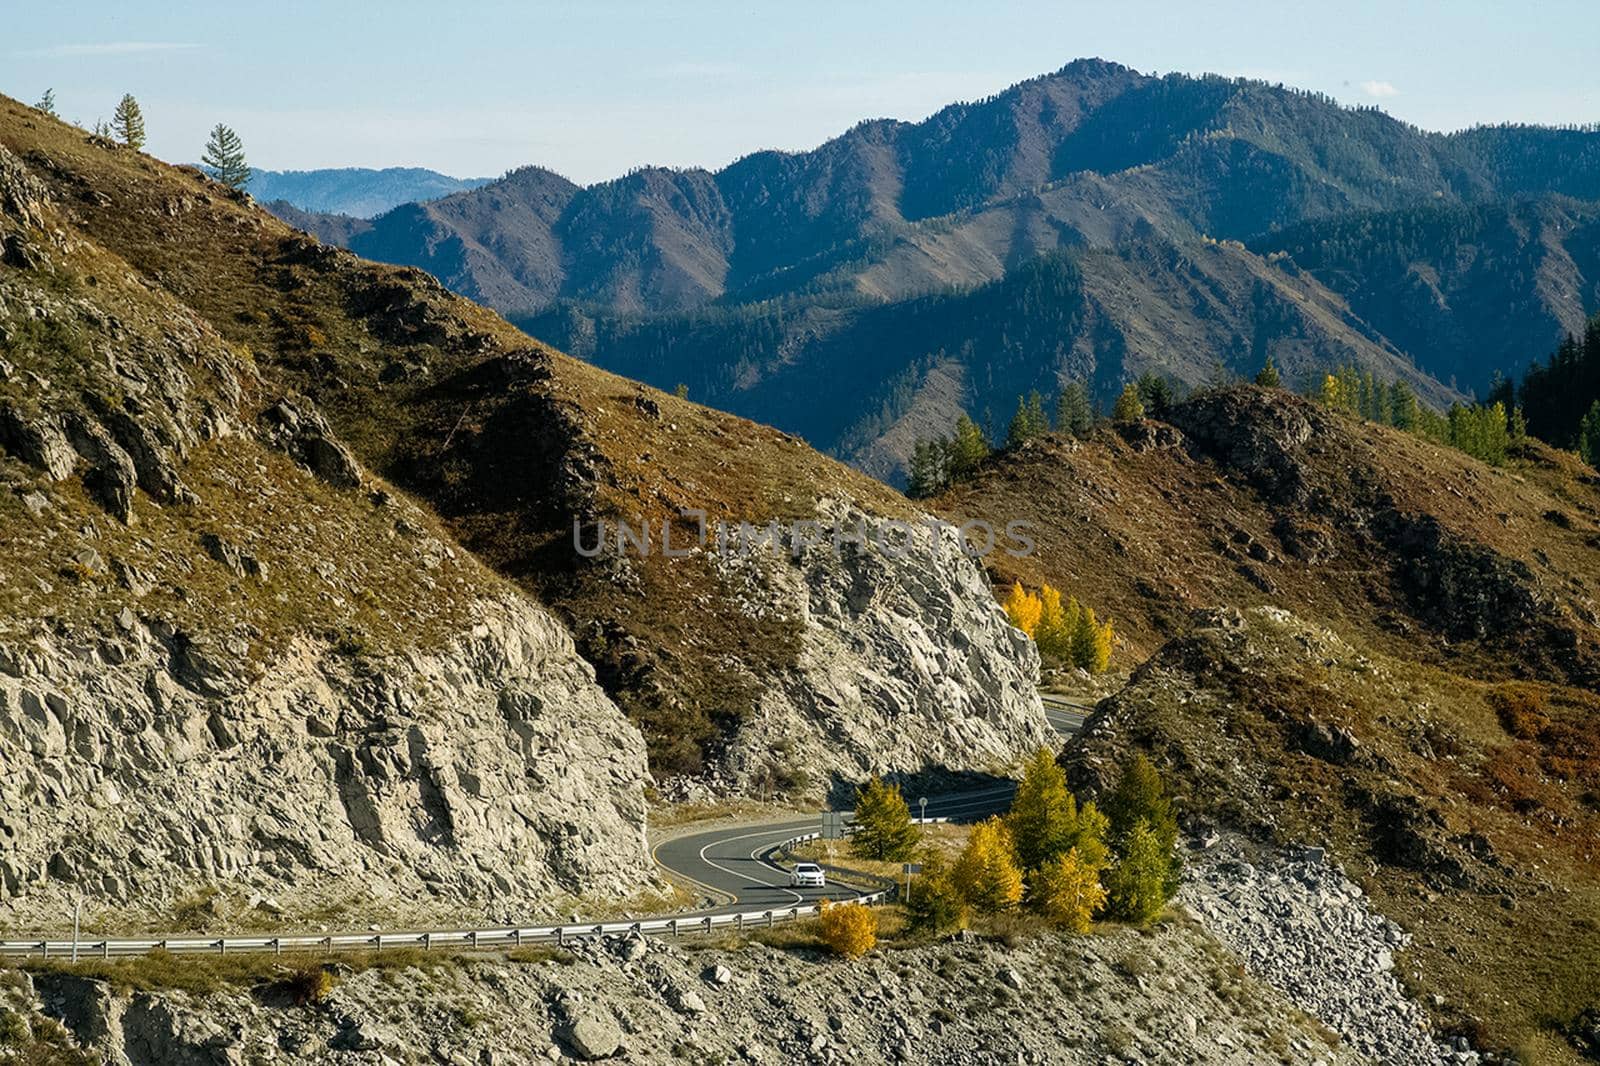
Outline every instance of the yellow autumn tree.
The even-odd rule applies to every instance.
[[[974,826],[966,845],[952,870],[952,880],[970,907],[980,913],[995,914],[1014,908],[1021,901],[1023,886],[1022,875],[1017,865],[1010,833],[1002,819],[996,815]]]
[[[822,939],[834,953],[847,958],[858,958],[875,947],[879,916],[875,911],[859,903],[834,904],[824,899],[821,905],[820,930]]]
[[[1034,635],[1040,620],[1042,605],[1040,598],[1028,592],[1021,586],[1020,582],[1015,582],[1003,606],[1013,625],[1031,637]]]
[[[1092,639],[1087,660],[1082,666],[1091,673],[1103,673],[1109,666],[1114,639],[1114,632],[1112,622],[1108,620],[1092,627]]]
[[[1041,607],[1039,619],[1034,634],[1035,640],[1042,655],[1058,659],[1065,659],[1070,655],[1071,629],[1068,623],[1068,614],[1062,605],[1060,591],[1047,584],[1042,585],[1039,597]]]
[[[1049,861],[1030,875],[1030,904],[1053,924],[1079,934],[1089,932],[1093,915],[1105,907],[1107,892],[1101,883],[1099,869],[1081,858],[1076,847]]]
[[[1002,605],[1011,623],[1034,639],[1042,656],[1095,673],[1104,672],[1108,668],[1115,632],[1110,622],[1099,623],[1092,609],[1070,597],[1063,606],[1060,590],[1043,583],[1038,595],[1030,592],[1016,581]]]
[[[1341,384],[1339,378],[1332,374],[1326,374],[1319,389],[1318,398],[1324,404],[1331,407],[1338,407],[1342,405]]]

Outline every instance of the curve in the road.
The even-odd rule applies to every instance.
[[[693,913],[715,914],[813,903],[822,898],[846,898],[859,893],[847,885],[831,884],[825,889],[790,888],[788,871],[777,862],[774,854],[783,841],[819,829],[819,817],[813,816],[756,827],[745,824],[721,827],[666,840],[653,849],[654,860],[672,875],[732,902]],[[1016,783],[1005,782],[986,789],[928,798],[926,817],[965,821],[976,820],[1008,809]],[[1082,727],[1093,705],[1050,694],[1040,694],[1049,724],[1065,737],[1075,735]]]

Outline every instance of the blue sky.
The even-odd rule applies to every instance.
[[[0,41],[0,91],[31,103],[53,86],[62,115],[92,125],[128,90],[141,99],[154,154],[176,162],[198,158],[207,129],[220,120],[237,128],[258,167],[421,165],[459,175],[496,175],[513,166],[536,162],[587,183],[644,163],[718,166],[759,147],[808,148],[867,117],[921,118],[949,101],[983,96],[1078,57],[1096,55],[1144,70],[1240,74],[1324,91],[1348,103],[1375,103],[1400,117],[1434,130],[1505,120],[1555,123],[1600,121],[1600,11],[1591,0],[1528,0],[1524,3],[1206,2],[967,2],[878,0],[742,3],[593,0],[569,3],[418,2],[239,5],[210,3],[80,0],[71,4],[15,5]]]

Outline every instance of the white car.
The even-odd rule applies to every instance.
[[[824,887],[826,883],[825,874],[821,867],[814,863],[800,862],[795,865],[790,875],[790,886],[795,887]]]

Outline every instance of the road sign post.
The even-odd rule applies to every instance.
[[[922,864],[908,862],[903,864],[902,868],[905,879],[905,902],[908,906],[911,901],[911,895],[912,875],[922,871]]]
[[[926,822],[926,809],[928,801],[927,797],[923,796],[918,799],[919,807],[920,820]]]

